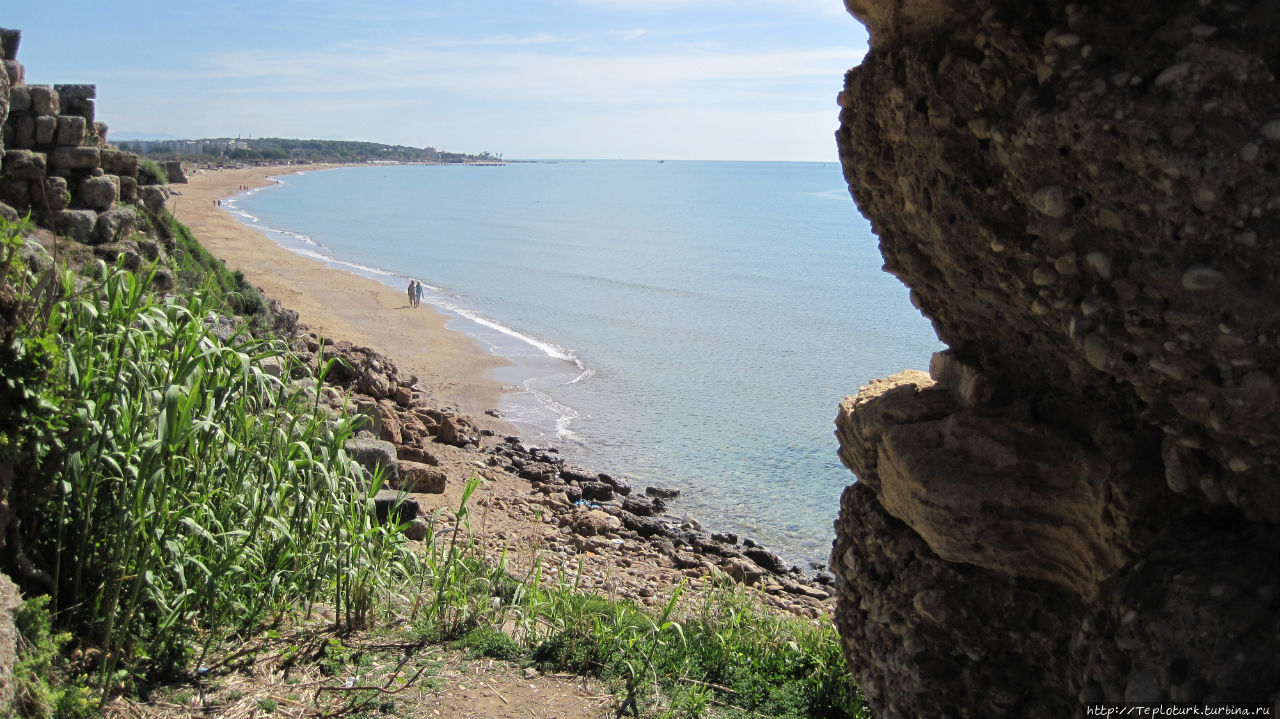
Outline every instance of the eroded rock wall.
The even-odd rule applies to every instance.
[[[861,480],[845,492],[832,562],[842,589],[837,619],[857,680],[882,716],[1077,715],[1087,701],[1276,701],[1280,696],[1280,374],[1280,6],[1274,2],[1011,3],[849,0],[849,7],[871,30],[871,53],[847,76],[837,140],[850,190],[880,238],[886,268],[912,288],[912,298],[951,349],[935,358],[929,376],[912,372],[874,383],[842,404],[837,422],[842,459]]]

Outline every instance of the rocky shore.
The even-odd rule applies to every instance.
[[[487,555],[515,557],[513,568],[531,568],[539,560],[545,577],[554,578],[565,572],[581,585],[612,595],[651,604],[664,601],[681,582],[694,593],[726,580],[757,590],[766,605],[815,619],[832,611],[831,576],[822,572],[811,578],[750,538],[710,531],[692,518],[679,514],[679,491],[659,486],[633,487],[626,478],[570,464],[552,447],[528,446],[494,415],[477,418],[433,402],[418,376],[402,374],[395,361],[375,349],[325,337],[298,323],[296,313],[271,300],[272,329],[289,343],[301,363],[290,367],[271,365],[271,371],[284,373],[301,386],[316,386],[310,369],[334,361],[323,378],[320,401],[334,412],[354,412],[368,417],[366,427],[347,446],[353,457],[371,471],[380,467],[392,493],[409,492],[416,520],[407,531],[411,539],[425,536],[427,522],[436,522],[436,531],[449,531],[465,483],[475,474],[483,480],[470,508],[469,526]],[[229,335],[233,328],[228,320],[219,330]]]

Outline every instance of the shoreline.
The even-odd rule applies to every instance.
[[[231,269],[241,271],[249,282],[300,315],[298,321],[319,334],[371,347],[393,359],[402,370],[417,377],[421,393],[436,406],[451,406],[483,423],[488,418],[485,411],[497,408],[504,391],[501,383],[491,376],[493,371],[510,363],[486,350],[472,336],[444,327],[450,318],[428,305],[410,308],[405,293],[375,279],[329,266],[320,260],[309,258],[282,247],[261,232],[239,221],[218,202],[252,189],[273,185],[273,177],[364,165],[277,166],[199,171],[188,178],[188,184],[170,186],[182,194],[170,197],[166,204],[173,215],[190,228],[204,246]],[[504,423],[494,429],[505,433],[511,429]]]

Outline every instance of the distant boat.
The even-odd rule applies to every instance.
[[[658,160],[659,164],[662,164],[666,161],[664,160]]]

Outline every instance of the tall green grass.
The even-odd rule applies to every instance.
[[[101,651],[98,685],[115,686],[133,676],[178,671],[227,638],[247,635],[294,608],[320,602],[333,606],[343,626],[363,627],[386,594],[414,572],[414,562],[396,529],[377,523],[370,500],[382,478],[366,476],[342,449],[354,427],[305,399],[318,397],[262,372],[258,363],[269,357],[284,357],[288,378],[292,361],[278,343],[255,340],[243,333],[223,344],[211,334],[204,319],[215,309],[206,295],[164,302],[146,290],[148,277],[101,265],[86,289],[78,291],[69,271],[55,276],[61,291],[25,332],[58,344],[55,368],[68,430],[61,439],[60,474],[46,478],[45,503],[20,507],[18,543],[27,559],[26,579],[45,584],[58,622]]]

